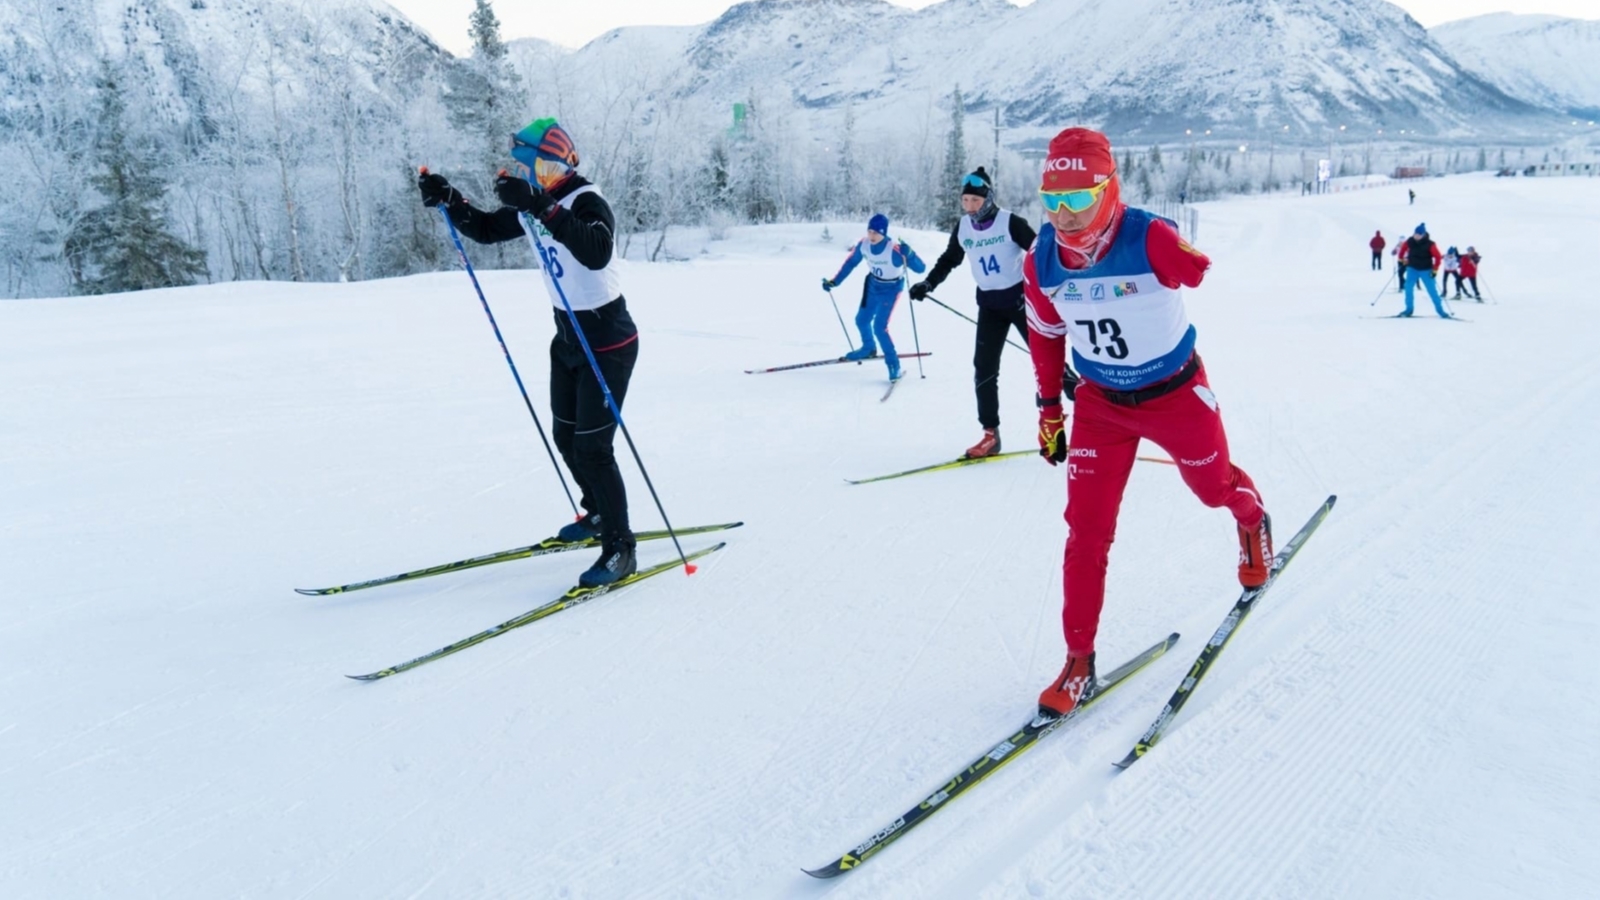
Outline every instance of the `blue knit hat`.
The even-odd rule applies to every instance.
[[[1419,223],[1414,230],[1414,234],[1421,235],[1427,234],[1427,231],[1425,223]]]
[[[889,220],[887,216],[881,213],[876,213],[869,219],[868,226],[869,230],[888,236]]]

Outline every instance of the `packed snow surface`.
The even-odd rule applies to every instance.
[[[817,280],[835,270],[857,223],[735,229],[688,262],[629,265],[624,285],[644,338],[627,421],[675,524],[746,520],[692,579],[673,572],[378,684],[343,678],[410,658],[546,602],[571,585],[592,554],[563,554],[337,597],[292,593],[521,545],[553,533],[571,514],[464,273],[345,285],[231,284],[119,296],[0,302],[0,895],[8,898],[779,897],[1567,897],[1599,877],[1600,781],[1592,761],[1600,714],[1592,687],[1600,555],[1600,368],[1585,261],[1595,258],[1600,181],[1459,177],[1416,185],[1320,197],[1264,197],[1204,205],[1199,240],[1217,264],[1187,301],[1237,457],[1263,490],[1283,540],[1331,492],[1340,504],[1151,754],[1122,775],[1111,768],[1153,718],[1237,594],[1232,521],[1191,498],[1170,466],[1139,464],[1124,502],[1099,647],[1105,669],[1174,629],[1184,640],[1136,680],[856,871],[826,884],[800,874],[858,844],[1022,723],[1059,665],[1063,471],[1029,458],[857,487],[843,481],[954,457],[978,436],[971,394],[971,326],[926,302],[914,310],[925,361],[885,404],[881,363],[749,376],[743,369],[841,354],[844,338]],[[1395,239],[1423,220],[1444,245],[1478,246],[1489,304],[1451,304],[1471,321],[1389,320],[1400,299],[1366,263],[1373,229]],[[552,320],[535,272],[482,272],[483,285],[541,412]],[[1023,354],[1008,349],[1001,381],[1006,448],[1033,444],[1033,383]],[[659,523],[633,462],[626,459],[638,527]],[[963,269],[936,295],[970,312],[972,283]],[[902,307],[892,331],[909,350],[913,323]],[[931,259],[941,236],[901,233]],[[641,546],[645,563],[670,556],[659,541]],[[848,307],[860,275],[836,293]]]

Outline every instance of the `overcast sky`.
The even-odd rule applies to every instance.
[[[493,4],[505,38],[538,37],[576,48],[614,27],[643,24],[684,25],[709,22],[735,3],[730,0],[582,0],[570,3],[499,0]],[[1552,14],[1578,18],[1593,18],[1600,13],[1596,0],[1393,0],[1425,26],[1497,11]],[[468,49],[467,22],[474,0],[386,0],[453,52],[463,53]],[[906,8],[923,8],[938,0],[889,0]],[[1016,5],[1028,5],[1031,0],[1010,0]]]

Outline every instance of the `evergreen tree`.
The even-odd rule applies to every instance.
[[[500,34],[500,24],[488,0],[477,0],[469,17],[469,35],[473,42],[473,56],[457,62],[447,73],[446,106],[451,127],[464,141],[463,171],[451,178],[470,198],[491,198],[495,174],[506,164],[509,136],[528,121],[528,98]],[[505,244],[479,251],[485,267],[506,265]]]
[[[87,214],[66,243],[66,253],[74,259],[73,270],[80,274],[76,286],[80,293],[96,294],[188,285],[207,274],[206,255],[169,231],[163,215],[167,186],[160,174],[158,154],[152,148],[128,137],[126,107],[118,80],[109,62],[104,62],[98,83],[98,132],[94,147],[95,173],[88,179],[105,200],[105,204]]]
[[[846,104],[837,157],[839,177],[837,183],[840,196],[838,200],[838,211],[849,214],[859,209],[857,170],[854,145],[855,119],[852,105]]]
[[[755,103],[752,99],[747,105],[746,129],[743,138],[738,142],[739,158],[737,189],[738,201],[747,220],[757,223],[768,223],[776,220],[779,210],[776,179],[775,152]]]
[[[940,185],[942,196],[935,198],[935,209],[940,211],[935,218],[939,227],[946,230],[953,228],[960,216],[960,208],[947,199],[960,193],[964,176],[968,172],[964,134],[964,106],[959,84],[954,90],[952,100],[951,128],[948,134],[943,167],[941,172]]]

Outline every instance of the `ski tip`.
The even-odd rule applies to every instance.
[[[830,879],[842,874],[845,870],[836,865],[815,869],[801,869],[804,873],[814,878],[821,879]]]
[[[352,680],[367,682],[377,680],[383,677],[385,673],[378,672],[361,675],[346,675],[346,677]]]
[[[1165,641],[1167,647],[1169,648],[1175,645],[1180,640],[1180,633],[1176,632],[1172,632]]]
[[[327,589],[313,589],[293,588],[295,593],[305,596],[321,596],[334,592]]]
[[[1326,505],[1330,508],[1334,506],[1337,500],[1337,495],[1330,495],[1326,501]]]

